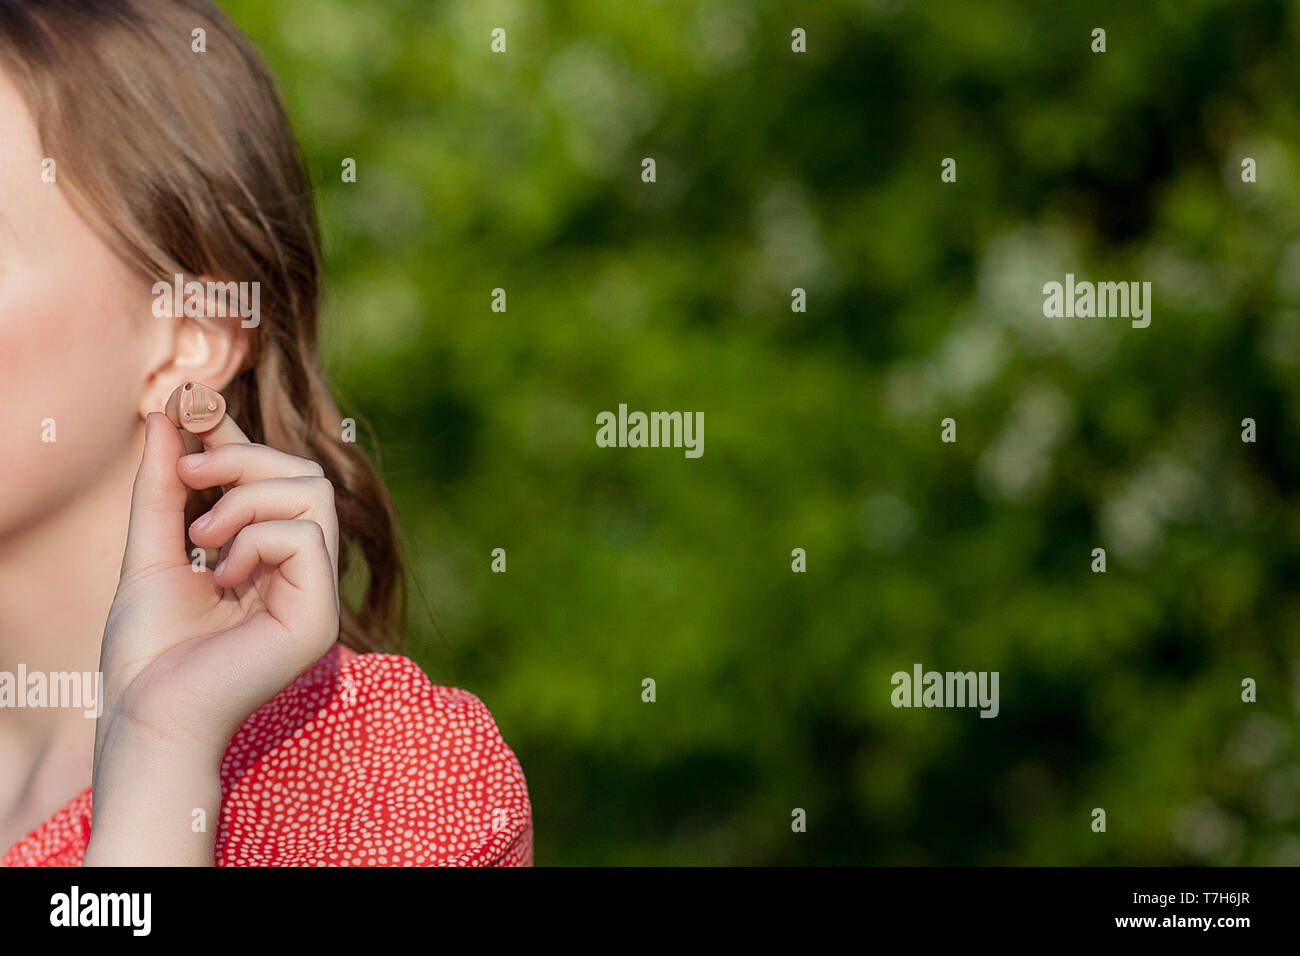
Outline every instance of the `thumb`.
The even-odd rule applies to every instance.
[[[181,434],[162,413],[151,412],[146,417],[144,450],[133,488],[127,539],[122,568],[122,576],[155,565],[173,565],[186,562],[184,547],[184,514],[188,490],[177,474],[177,461],[186,451]]]

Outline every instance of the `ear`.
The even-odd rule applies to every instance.
[[[221,391],[241,371],[260,321],[258,283],[221,283],[208,276],[202,276],[183,285],[158,282],[154,287],[154,321],[166,325],[161,348],[141,396],[140,414],[142,419],[151,411],[160,411],[173,391],[187,381],[195,380]]]

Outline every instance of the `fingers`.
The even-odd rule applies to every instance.
[[[195,520],[190,527],[190,538],[193,543],[203,548],[218,548],[250,524],[269,521],[305,519],[314,521],[321,526],[332,567],[337,571],[338,533],[337,517],[334,505],[334,487],[328,479],[314,475],[267,478],[231,488],[209,511]],[[261,446],[242,446],[251,449]]]
[[[187,486],[197,489],[219,486],[226,495],[235,487],[275,478],[300,477],[324,477],[323,468],[314,461],[290,455],[264,445],[243,442],[227,444],[181,458],[177,467],[181,479]]]
[[[259,581],[258,588],[269,612],[286,627],[307,622],[293,619],[320,615],[319,601],[306,600],[303,592],[334,594],[335,637],[340,606],[337,584],[339,534],[333,487],[318,463],[252,443],[226,411],[225,399],[214,389],[197,382],[187,382],[175,390],[166,403],[166,417],[192,442],[197,438],[207,450],[175,459],[172,470],[183,487],[202,489],[220,485],[224,493],[217,503],[190,526],[190,539],[199,547],[216,548],[226,543],[224,557],[213,572],[217,585],[234,589],[247,582],[261,563],[274,568],[287,587]]]
[[[186,450],[180,433],[170,426],[165,415],[154,412],[146,416],[144,449],[133,488],[127,538],[122,567],[122,576],[153,566],[186,563],[184,547],[184,512],[188,489],[178,476],[177,463]]]
[[[249,439],[230,415],[224,415],[215,428],[198,435],[206,449],[210,449],[234,443],[249,444]]]
[[[268,613],[292,633],[332,633],[331,641],[337,636],[337,620],[340,609],[335,575],[321,526],[315,520],[265,520],[245,526],[235,537],[225,558],[214,570],[214,580],[222,587],[235,588],[247,581],[261,563],[274,568],[287,587],[275,586],[280,582],[260,583],[259,590]],[[333,624],[327,619],[328,613],[312,595],[334,594]]]
[[[186,435],[195,435],[209,448],[236,442],[247,443],[247,438],[225,411],[225,402],[219,392],[196,382],[187,382],[176,389],[167,400],[165,414],[151,413],[146,416],[145,445],[133,490],[127,540],[122,567],[123,575],[155,565],[169,565],[185,561],[184,540],[184,512],[188,489],[178,470],[178,463],[187,452]]]
[[[176,464],[179,477],[186,486],[197,489],[221,486],[225,495],[205,514],[198,517],[190,527],[190,540],[200,547],[217,549],[252,523],[311,519],[320,526],[331,566],[337,578],[339,536],[337,515],[334,505],[334,489],[318,463],[251,442],[225,412],[222,397],[198,383],[188,383],[175,391],[168,403],[170,418],[187,421],[185,427],[200,438],[208,450],[185,456]],[[205,427],[216,418],[216,427]]]
[[[316,462],[288,454],[264,445],[248,443],[222,445],[201,453],[189,455],[182,459],[178,468],[182,481],[190,487],[198,489],[223,485],[242,485],[271,478],[302,476],[324,477],[323,468]]]

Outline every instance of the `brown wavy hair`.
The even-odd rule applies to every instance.
[[[0,0],[0,66],[7,67],[34,115],[46,155],[56,157],[58,181],[92,227],[150,283],[174,277],[260,283],[261,317],[242,368],[223,391],[231,414],[254,441],[318,462],[334,485],[340,529],[339,572],[365,571],[356,588],[358,601],[343,600],[340,641],[357,651],[397,651],[401,646],[406,610],[404,577],[395,512],[377,471],[357,444],[343,441],[343,421],[318,363],[318,326],[322,292],[320,239],[310,181],[273,77],[258,52],[217,6],[207,0]],[[207,510],[219,495],[219,489],[191,492],[187,520]],[[198,29],[204,30],[205,53],[191,49]]]

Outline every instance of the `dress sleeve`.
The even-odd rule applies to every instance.
[[[307,711],[281,700],[280,717],[298,712],[299,718],[276,728],[277,744],[252,748],[259,756],[232,763],[231,783],[223,804],[217,859],[222,865],[525,866],[532,865],[532,811],[523,770],[482,700],[466,690],[434,685],[415,661],[399,655],[345,653],[315,675],[316,685],[297,687]]]

